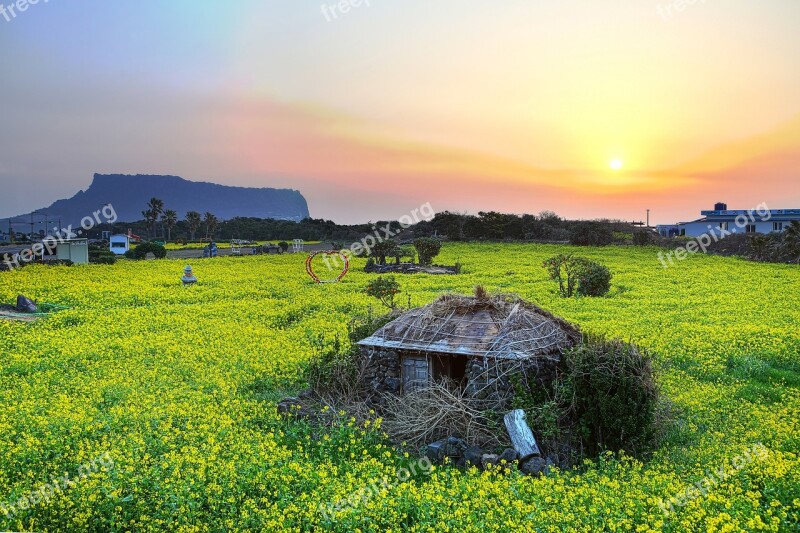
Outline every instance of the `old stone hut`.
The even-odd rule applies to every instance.
[[[563,351],[581,342],[581,333],[577,328],[533,304],[512,296],[490,296],[478,287],[475,297],[444,295],[429,305],[408,311],[358,343],[366,360],[363,385],[368,389],[373,403],[379,403],[384,394],[403,394],[423,388],[432,382],[446,378],[456,385],[464,388],[469,396],[500,404],[508,403],[514,383],[523,380],[528,386],[545,385],[552,381]]]

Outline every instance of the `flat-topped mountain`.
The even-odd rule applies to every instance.
[[[184,217],[187,211],[211,212],[222,221],[237,217],[273,218],[299,221],[309,216],[307,202],[299,191],[288,189],[235,187],[205,182],[193,182],[174,176],[140,175],[107,175],[95,174],[90,187],[84,191],[80,191],[71,198],[56,201],[50,206],[36,211],[60,217],[63,225],[78,224],[83,217],[88,216],[105,205],[112,204],[120,221],[130,222],[140,220],[149,200],[154,197],[164,200],[165,208],[175,210],[180,218]],[[29,214],[16,217],[27,221]],[[25,231],[20,226],[17,231]]]

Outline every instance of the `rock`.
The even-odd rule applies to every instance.
[[[483,454],[481,458],[481,464],[484,469],[490,465],[495,465],[499,463],[499,456],[495,454]]]
[[[384,382],[389,392],[396,393],[400,391],[401,380],[395,377],[387,377]]]
[[[281,414],[291,414],[295,413],[302,408],[302,404],[298,398],[294,397],[290,397],[283,400],[277,404],[277,412]]]
[[[466,448],[463,456],[465,460],[466,465],[469,466],[471,465],[480,467],[482,462],[483,452],[479,447],[475,446],[470,446]]]
[[[506,448],[499,457],[499,462],[505,461],[509,465],[517,461],[518,457],[517,452],[511,448]]]
[[[446,455],[450,457],[458,457],[462,456],[467,447],[466,443],[462,439],[455,437],[450,436],[447,440],[447,450]]]
[[[520,470],[524,473],[530,475],[540,475],[544,472],[548,465],[546,460],[540,457],[533,457],[525,461],[520,464]]]
[[[425,455],[433,462],[436,463],[441,463],[447,455],[447,440],[441,440],[430,444],[426,447]]]
[[[20,312],[33,313],[37,313],[38,309],[36,305],[33,301],[26,297],[22,295],[18,295],[16,305],[16,310]]]

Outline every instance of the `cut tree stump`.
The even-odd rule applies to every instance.
[[[523,410],[518,409],[507,413],[504,417],[504,422],[512,442],[513,446],[519,457],[520,463],[532,457],[540,455],[540,451],[534,436],[526,420],[526,416]]]

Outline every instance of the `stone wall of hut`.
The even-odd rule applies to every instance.
[[[401,367],[400,356],[397,351],[368,347],[361,347],[361,354],[366,360],[365,370],[363,376],[363,383],[368,391],[368,400],[372,403],[380,403],[380,397],[384,394],[399,394],[401,389]]]

